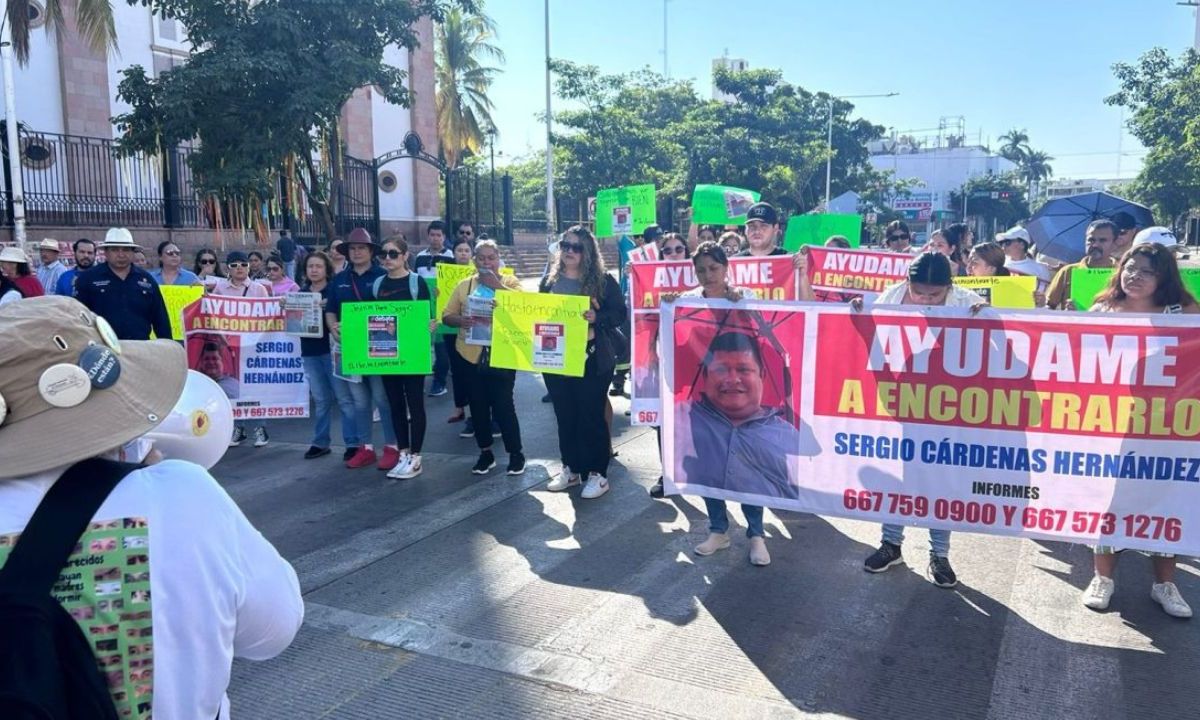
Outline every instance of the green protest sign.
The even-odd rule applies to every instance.
[[[760,200],[760,193],[750,190],[729,186],[700,184],[695,187],[692,197],[692,221],[701,224],[744,225],[749,207]]]
[[[472,276],[477,272],[474,263],[463,265],[448,263],[439,263],[436,267],[437,277],[436,281],[431,278],[429,280],[432,294],[436,297],[435,310],[435,318],[439,320],[438,334],[447,334],[452,335],[457,333],[457,329],[443,324],[441,320],[451,295],[457,286],[464,280]],[[515,275],[514,270],[509,267],[503,267],[499,269],[501,275]],[[445,288],[444,292],[432,292],[438,287]]]
[[[585,296],[504,292],[497,293],[493,321],[491,363],[493,367],[580,377],[584,374],[588,327],[583,315],[590,306],[589,298]]]
[[[1076,267],[1071,269],[1071,298],[1077,310],[1088,310],[1095,302],[1095,298],[1108,284],[1115,269],[1109,268],[1084,268]],[[1193,297],[1200,300],[1200,267],[1180,267],[1180,274],[1184,286]]]
[[[607,189],[598,192],[596,198],[596,236],[600,238],[640,234],[648,225],[657,223],[656,197],[655,185],[645,184]]]
[[[351,303],[342,306],[341,339],[342,363],[341,374],[346,375],[423,375],[432,373],[430,350],[430,307],[427,301],[384,301]]]
[[[861,238],[862,219],[860,215],[838,214],[807,214],[789,217],[784,238],[784,248],[791,252],[796,252],[801,246],[810,245],[823,246],[832,235],[843,235],[854,249],[860,246]]]

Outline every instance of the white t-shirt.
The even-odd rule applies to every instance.
[[[295,571],[249,522],[229,496],[203,468],[183,461],[167,461],[131,473],[111,492],[68,563],[53,593],[83,627],[120,710],[131,709],[126,717],[171,720],[229,718],[229,704],[225,694],[234,657],[263,661],[279,654],[291,643],[303,620],[303,604]],[[0,562],[6,558],[44,495],[66,467],[39,475],[0,481]]]
[[[950,289],[943,306],[947,307],[969,307],[986,302],[983,298],[973,291],[954,285]],[[908,286],[906,280],[886,288],[880,295],[874,303],[878,305],[903,305]]]
[[[6,304],[20,300],[24,297],[16,290],[11,290],[0,296],[0,305]]]
[[[1052,272],[1049,267],[1031,257],[1027,257],[1019,261],[1015,261],[1011,259],[1006,259],[1005,266],[1012,274],[1031,276],[1035,276],[1038,280],[1038,289],[1044,290],[1051,280],[1052,276]]]

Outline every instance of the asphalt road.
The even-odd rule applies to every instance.
[[[951,556],[962,583],[955,590],[940,590],[924,580],[927,535],[911,530],[903,552],[911,564],[874,577],[860,567],[879,539],[877,525],[767,511],[772,566],[750,567],[740,527],[731,550],[701,559],[690,551],[708,532],[702,504],[696,497],[651,501],[645,490],[659,474],[653,431],[629,427],[622,415],[628,401],[616,398],[618,433],[610,494],[596,501],[544,491],[545,481],[559,468],[554,420],[538,377],[521,376],[517,400],[530,468],[522,478],[502,475],[503,463],[485,479],[470,475],[475,445],[447,423],[449,397],[431,399],[423,476],[395,482],[373,469],[348,471],[336,455],[306,462],[307,421],[272,422],[268,448],[234,448],[213,472],[251,519],[296,567],[305,595],[308,618],[293,646],[273,662],[237,662],[230,692],[235,718],[279,718],[775,718],[792,717],[1020,719],[1195,718],[1200,659],[1200,622],[1168,618],[1150,599],[1149,559],[1130,553],[1122,561],[1111,611],[1097,614],[1082,607],[1078,596],[1091,577],[1090,550],[1081,546],[956,534]],[[1200,564],[1189,558],[1180,567],[1180,590],[1200,610]]]

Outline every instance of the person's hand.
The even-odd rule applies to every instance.
[[[597,315],[595,310],[590,309],[582,313],[582,317],[589,323],[594,323],[596,319]]]
[[[725,299],[731,302],[736,302],[742,299],[742,294],[738,291],[732,287],[727,287],[724,296]]]
[[[156,448],[151,447],[151,449],[142,460],[142,464],[149,466],[162,462],[165,458],[163,454]]]
[[[1046,296],[1044,292],[1038,290],[1033,293],[1035,303],[1035,307],[1040,308],[1044,308],[1046,305]]]
[[[984,309],[990,306],[988,303],[974,303],[970,308],[970,313],[973,317],[977,315]]]
[[[439,322],[435,319],[431,319],[429,323],[429,330],[431,334],[436,332]]]
[[[504,289],[504,287],[498,275],[489,271],[487,272],[480,272],[478,276],[479,283],[484,286],[495,290]]]
[[[852,310],[857,313],[862,311],[864,307],[863,297],[857,296],[850,299],[849,304]]]
[[[660,303],[673,303],[681,296],[681,292],[665,292],[660,294]]]
[[[1069,298],[1063,303],[1063,310],[1072,311],[1076,311],[1079,309],[1075,303],[1073,299]]]
[[[808,265],[807,250],[807,246],[801,248],[799,252],[793,254],[792,260],[795,271],[802,274],[806,274]]]
[[[340,323],[329,326],[331,337],[339,343],[341,342],[340,335]]]

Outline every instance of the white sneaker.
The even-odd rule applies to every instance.
[[[606,477],[597,473],[589,473],[587,481],[581,493],[581,497],[587,499],[595,499],[600,497],[609,491],[609,483]]]
[[[421,455],[413,454],[409,456],[408,468],[406,473],[401,475],[401,479],[410,479],[422,473],[422,466]]]
[[[1115,583],[1113,579],[1104,577],[1096,574],[1084,592],[1082,598],[1084,606],[1094,610],[1107,610],[1115,588]]]
[[[229,444],[230,447],[235,447],[240,445],[246,438],[246,434],[244,430],[241,426],[234,426]]]
[[[1151,598],[1159,603],[1168,615],[1178,618],[1192,618],[1192,610],[1179,592],[1176,585],[1172,582],[1152,584]]]
[[[410,477],[407,473],[411,470],[412,456],[408,453],[402,453],[397,463],[388,471],[386,476],[390,479],[403,479]]]
[[[554,492],[559,492],[581,483],[580,475],[572,472],[569,466],[564,465],[560,475],[550,481],[547,485],[547,490]]]
[[[263,447],[267,445],[269,441],[269,437],[264,426],[259,426],[254,429],[254,441],[253,446],[257,448]]]

